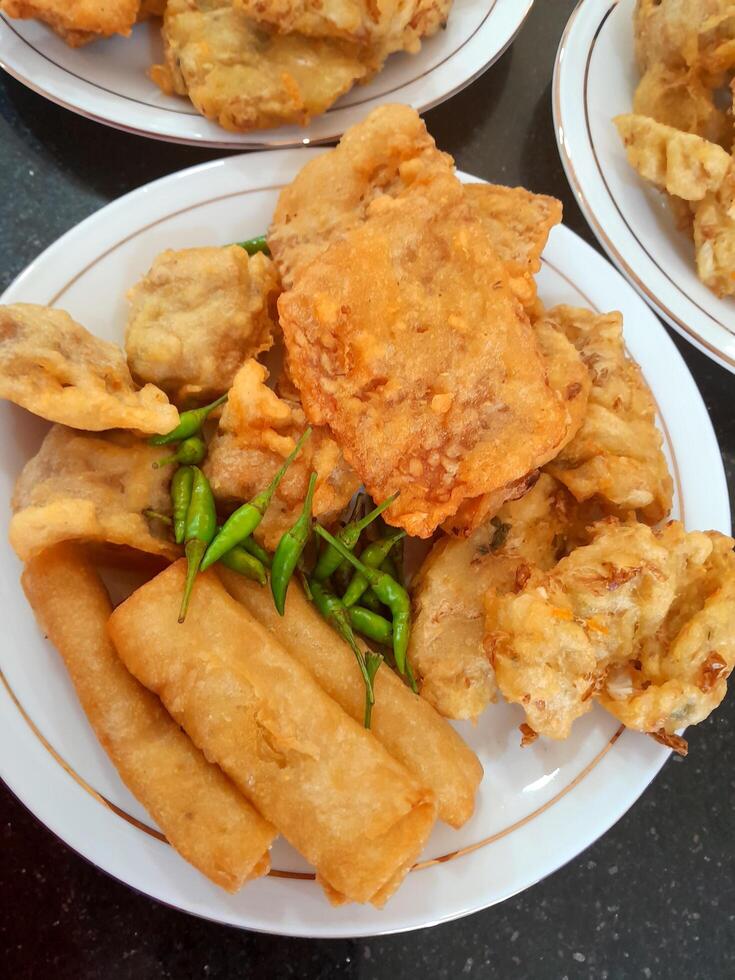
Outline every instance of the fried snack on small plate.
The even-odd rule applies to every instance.
[[[81,46],[99,38],[116,34],[129,35],[137,17],[140,0],[0,0],[0,10],[12,18],[37,19],[47,24],[68,44],[73,47]]]
[[[342,41],[270,33],[233,7],[233,0],[169,0],[165,11],[163,32],[166,63],[151,68],[151,78],[168,94],[188,95],[197,110],[229,131],[245,132],[253,129],[275,127],[285,123],[308,124],[312,116],[322,113],[356,82],[366,78],[369,73],[356,48]]]
[[[657,122],[651,118],[634,114],[617,115],[613,120],[624,143],[629,163],[642,177],[661,189],[688,201],[701,201],[708,193],[717,191],[730,166],[730,154],[720,146],[693,134],[683,132]]]
[[[27,565],[22,575],[22,585],[42,630],[57,648],[67,668],[88,721],[124,783],[155,820],[171,845],[190,863],[227,892],[235,892],[247,881],[266,874],[269,868],[269,848],[277,832],[252,807],[216,765],[210,764],[158,701],[125,668],[106,633],[112,606],[103,584],[83,550],[66,542],[44,551]]]
[[[510,290],[506,272],[456,177],[439,171],[431,182],[416,184],[397,199],[385,195],[373,203],[368,220],[348,232],[301,272],[293,289],[279,297],[279,313],[289,357],[289,369],[300,392],[306,416],[314,425],[326,425],[374,500],[381,500],[399,489],[400,495],[384,517],[416,537],[427,537],[466,500],[510,486],[557,453],[568,429],[568,415],[558,395],[550,388],[529,320]]]
[[[146,433],[166,433],[178,424],[178,413],[162,391],[150,384],[138,390],[133,382],[122,351],[115,345],[92,335],[62,310],[22,303],[0,307],[0,398],[5,398],[46,419],[76,428],[97,431],[114,428],[136,429]]]
[[[374,682],[375,704],[372,715],[371,733],[388,751],[436,795],[441,819],[457,829],[472,816],[477,789],[482,777],[482,768],[475,754],[424,698],[417,698],[395,672],[384,666],[379,669]],[[289,588],[284,617],[279,616],[272,602],[264,601],[262,588],[257,584],[220,566],[218,573],[231,595],[246,608],[281,645],[313,675],[320,687],[357,721],[362,722],[364,711],[364,686],[353,652],[316,610],[296,582]]]
[[[238,373],[221,416],[217,433],[210,444],[204,469],[216,497],[230,503],[246,501],[265,488],[308,426],[300,403],[281,398],[267,386],[268,370],[255,360],[247,360]],[[359,478],[346,463],[337,445],[325,428],[316,428],[287,471],[255,535],[272,551],[284,532],[292,526],[302,508],[311,473],[316,472],[318,476],[312,509],[313,516],[329,524],[343,510],[360,486]]]
[[[685,66],[697,66],[700,58],[699,35],[711,27],[711,21],[732,12],[733,7],[732,0],[637,0],[634,18],[635,48],[637,62],[642,74],[654,64],[662,64],[673,69]]]
[[[446,718],[476,720],[490,702],[496,700],[496,685],[493,668],[483,648],[484,616],[484,595],[490,588],[502,593],[513,591],[536,566],[544,570],[552,567],[570,546],[577,533],[575,513],[577,506],[568,491],[548,474],[542,474],[533,488],[518,500],[506,504],[492,522],[475,530],[470,537],[462,539],[443,537],[434,546],[422,564],[412,590],[413,610],[412,630],[408,656],[420,685],[421,696],[426,699]]]
[[[307,163],[292,182],[281,191],[268,234],[268,243],[286,289],[292,287],[298,274],[337,238],[364,221],[372,202],[383,196],[397,197],[415,183],[430,179],[437,171],[452,173],[453,158],[438,150],[418,113],[407,105],[389,104],[373,110],[364,121],[346,131],[337,147]]]
[[[732,117],[715,105],[712,92],[702,81],[698,73],[689,68],[672,69],[658,63],[650,67],[640,80],[634,95],[633,108],[634,115],[650,117],[657,122],[684,132],[695,134],[726,149],[731,146],[733,135]]]
[[[54,425],[47,435],[39,451],[24,467],[15,486],[12,503],[14,513],[10,523],[9,535],[11,544],[21,560],[28,561],[46,548],[61,541],[78,540],[125,545],[140,551],[174,558],[180,553],[169,539],[155,536],[162,526],[157,522],[149,522],[142,514],[146,508],[170,514],[169,487],[171,468],[154,469],[152,464],[165,453],[165,449],[151,447],[127,434],[109,433],[99,436]]]
[[[273,262],[260,252],[250,258],[243,248],[233,245],[226,247],[208,247],[166,251],[157,256],[146,276],[129,290],[130,307],[125,344],[129,365],[135,379],[156,384],[180,404],[190,397],[202,402],[210,400],[230,389],[237,371],[245,360],[269,349],[273,344],[275,304],[279,289],[278,276]]]
[[[735,171],[731,168],[717,192],[709,194],[694,207],[693,231],[698,277],[721,298],[735,294]]]
[[[324,692],[307,670],[280,645],[264,627],[230,596],[212,570],[199,576],[185,623],[176,622],[186,574],[186,563],[180,560],[144,586],[112,613],[109,632],[124,663],[145,686],[160,696],[179,724],[212,761],[217,762],[262,814],[314,865],[331,901],[371,902],[381,906],[397,887],[424,846],[436,818],[436,799],[378,741]]]
[[[642,521],[654,524],[669,514],[672,505],[673,485],[662,449],[662,436],[655,424],[655,402],[638,366],[626,353],[622,332],[622,316],[618,313],[596,314],[589,310],[560,305],[544,313],[544,320],[562,332],[577,348],[592,377],[592,383],[586,412],[580,429],[572,440],[546,467],[547,471],[567,486],[578,501],[596,499],[612,513],[622,515],[634,510]]]

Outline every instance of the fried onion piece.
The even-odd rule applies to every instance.
[[[166,64],[152,67],[151,78],[168,94],[187,95],[199,112],[228,130],[240,132],[292,123],[306,126],[313,116],[322,113],[357,81],[366,78],[370,70],[354,47],[340,40],[308,38],[296,34],[288,35],[272,34],[249,19],[228,0],[169,0],[165,11],[163,32]]]
[[[45,23],[71,47],[81,46],[98,38],[116,34],[129,35],[137,17],[140,0],[64,0],[0,0],[0,11],[14,18],[39,20]]]
[[[25,466],[16,483],[12,500],[13,512],[9,533],[11,544],[21,560],[28,561],[47,547],[62,541],[79,540],[129,546],[135,550],[175,558],[179,551],[163,534],[159,522],[149,522],[142,514],[146,508],[170,514],[168,487],[171,475],[170,468],[153,469],[152,463],[162,455],[161,451],[125,433],[107,433],[103,436],[79,432],[56,425],[51,428],[39,451]]]
[[[63,311],[42,306],[20,303],[0,308],[0,397],[7,399],[46,419],[76,428],[97,431],[114,428],[134,429],[147,433],[166,433],[178,424],[178,413],[162,391],[151,385],[136,389],[121,350],[115,345],[92,335]]]
[[[270,348],[273,342],[275,307],[279,286],[277,273],[271,260],[260,253],[251,257],[238,245],[226,247],[208,247],[166,251],[157,256],[148,274],[127,293],[131,304],[126,333],[126,350],[130,367],[137,380],[155,383],[180,404],[190,397],[204,402],[229,390],[237,371],[245,360]]]
[[[622,333],[622,316],[618,313],[600,314],[563,305],[547,311],[543,318],[564,334],[578,350],[592,377],[588,406],[579,431],[555,459],[546,466],[546,470],[567,486],[578,501],[597,499],[613,514],[620,515],[635,510],[639,519],[651,524],[658,522],[671,511],[673,484],[662,449],[662,436],[655,424],[655,402],[637,364],[626,354]]]
[[[708,193],[717,191],[730,166],[730,155],[720,146],[695,135],[662,124],[649,117],[633,114],[615,116],[614,122],[625,145],[628,162],[644,178],[659,188],[688,201],[701,201]]]
[[[268,373],[265,367],[253,360],[248,360],[237,374],[204,467],[216,497],[230,503],[242,503],[265,488],[294,446],[307,424],[300,405],[277,396],[266,384]],[[295,522],[302,508],[311,472],[318,475],[312,510],[314,517],[329,523],[346,506],[359,487],[359,480],[346,463],[336,444],[325,429],[315,429],[281,482],[255,536],[273,551],[283,533]]]
[[[684,132],[694,134],[728,149],[732,142],[732,119],[721,109],[716,106],[711,91],[702,81],[698,73],[689,68],[673,69],[661,64],[655,64],[648,69],[641,79],[634,95],[633,110],[634,114],[652,118],[657,122]]]
[[[698,277],[718,296],[723,297],[735,294],[735,170],[731,169],[717,192],[709,194],[695,206],[693,228]]]

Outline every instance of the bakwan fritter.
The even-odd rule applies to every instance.
[[[128,36],[139,14],[140,0],[0,0],[0,9],[10,17],[39,20],[47,24],[70,46],[78,47],[100,38],[118,34]]]

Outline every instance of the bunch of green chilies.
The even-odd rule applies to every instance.
[[[355,632],[380,645],[391,648],[396,667],[416,692],[416,683],[406,656],[410,626],[410,601],[391,555],[405,536],[405,531],[390,533],[367,545],[358,558],[353,554],[364,531],[397,499],[395,493],[361,519],[348,522],[335,537],[317,523],[315,530],[324,542],[314,569],[307,575],[302,560],[313,531],[312,506],[317,476],[312,472],[302,511],[293,526],[281,538],[272,558],[252,537],[285,474],[312,431],[307,428],[266,489],[239,508],[219,527],[214,497],[207,478],[198,466],[206,454],[206,445],[199,434],[208,415],[227,400],[225,395],[208,405],[182,413],[178,427],[165,435],[149,439],[152,445],[180,444],[174,454],[152,464],[156,467],[178,463],[171,482],[172,519],[153,511],[145,511],[146,516],[171,524],[176,544],[183,544],[188,565],[178,622],[184,622],[197,574],[217,562],[265,586],[269,569],[272,596],[279,615],[284,615],[288,588],[295,573],[300,574],[307,597],[352,649],[365,684],[364,726],[369,729],[375,700],[374,680],[384,656],[358,644]],[[382,615],[387,606],[391,618]]]

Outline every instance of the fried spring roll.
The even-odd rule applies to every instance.
[[[378,671],[375,681],[375,703],[371,731],[384,747],[437,796],[440,818],[454,827],[460,827],[473,813],[476,792],[483,773],[482,766],[474,753],[428,702],[416,696],[390,669],[383,667]],[[217,570],[229,593],[250,612],[293,657],[309,670],[323,690],[357,721],[362,721],[364,709],[364,685],[353,653],[315,609],[295,581],[289,588],[284,617],[280,617],[260,586],[224,568]]]
[[[230,596],[213,571],[199,576],[185,623],[176,622],[185,576],[186,564],[182,559],[138,590],[111,615],[109,628],[119,654],[134,675],[161,698],[171,713],[208,757],[219,764],[257,808],[314,866],[331,902],[347,900],[383,904],[419,855],[436,819],[436,799],[364,729],[349,717],[264,627]]]
[[[162,706],[125,668],[108,637],[107,624],[112,608],[106,591],[96,571],[80,548],[67,542],[44,551],[27,565],[22,576],[23,587],[40,625],[61,654],[92,728],[125,784],[157,822],[171,844],[188,862],[226,891],[235,892],[248,880],[265,874],[269,869],[269,848],[277,832],[253,808],[218,767],[209,763]]]

